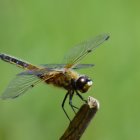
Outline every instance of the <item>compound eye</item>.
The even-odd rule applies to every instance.
[[[77,90],[78,90],[83,93],[87,92],[90,87],[91,87],[93,83],[91,79],[90,79],[86,76],[81,76],[81,78],[80,76],[76,82],[76,86]]]

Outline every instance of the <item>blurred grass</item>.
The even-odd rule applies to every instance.
[[[121,0],[115,1],[107,0],[103,1],[91,0],[83,1],[65,0],[58,1],[50,0],[32,1],[15,0],[14,1],[7,0],[3,1],[0,1],[0,51],[26,60],[35,64],[52,63],[59,63],[69,48],[82,41],[102,33],[109,33],[110,37],[109,41],[105,43],[93,54],[87,57],[82,63],[95,63],[95,67],[93,69],[81,70],[80,72],[89,75],[94,81],[94,87],[83,97],[94,96],[100,101],[101,107],[95,118],[83,136],[82,140],[90,139],[107,140],[116,140],[121,139],[126,140],[139,139],[140,135],[140,125],[139,121],[140,115],[138,108],[140,105],[139,101],[140,97],[139,92],[140,67],[139,63],[140,41],[140,27],[139,6],[140,2],[135,0],[131,1]],[[49,139],[54,140],[60,137],[68,125],[68,121],[61,108],[61,103],[66,91],[42,84],[16,100],[0,101],[0,140],[42,140]],[[2,92],[8,83],[19,70],[13,66],[2,62],[0,62],[0,67],[1,71],[0,75],[1,79],[0,90]],[[73,114],[68,105],[66,107],[72,118]],[[74,99],[75,104],[81,105],[78,98]]]

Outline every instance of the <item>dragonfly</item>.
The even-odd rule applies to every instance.
[[[62,88],[66,90],[67,91],[61,105],[64,112],[68,119],[70,120],[70,118],[67,113],[64,106],[66,100],[68,96],[69,98],[69,104],[74,112],[76,113],[75,109],[79,109],[77,107],[73,105],[72,101],[73,97],[74,94],[79,95],[78,96],[82,101],[87,102],[84,98],[83,99],[82,93],[86,93],[91,87],[93,85],[93,81],[87,76],[83,74],[79,74],[76,70],[84,68],[89,68],[94,66],[94,64],[81,64],[81,60],[85,58],[86,56],[92,52],[99,46],[104,42],[109,39],[109,35],[107,34],[101,34],[89,40],[80,43],[80,44],[76,45],[69,51],[66,54],[64,58],[63,63],[59,64],[46,64],[37,66],[30,63],[4,53],[0,53],[0,59],[4,61],[15,65],[23,69],[23,71],[17,74],[15,77],[9,84],[3,93],[0,97],[2,99],[13,99],[22,95],[27,91],[32,88],[36,86],[38,84],[43,82],[49,85],[53,85],[56,87]]]

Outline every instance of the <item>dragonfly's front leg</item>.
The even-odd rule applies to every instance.
[[[81,94],[80,95],[76,89],[76,96],[77,94],[79,98],[86,103],[87,103],[87,100],[84,99]]]

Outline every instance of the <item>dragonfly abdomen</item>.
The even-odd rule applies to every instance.
[[[25,69],[25,68],[28,69],[32,69],[36,68],[36,67],[32,65],[27,62],[25,62],[19,59],[9,55],[5,54],[0,54],[0,56],[1,60],[2,60],[9,63],[13,64],[17,66]]]

